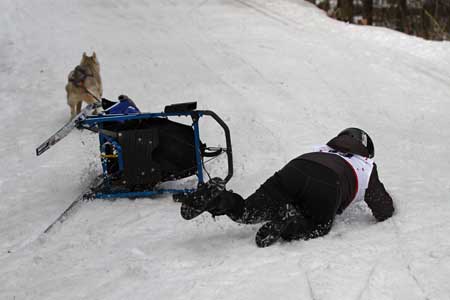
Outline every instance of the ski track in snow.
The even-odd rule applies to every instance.
[[[0,299],[256,299],[445,300],[449,298],[450,250],[448,158],[450,91],[450,43],[426,41],[382,28],[349,25],[330,19],[312,5],[301,0],[192,0],[184,1],[144,0],[56,1],[0,0],[0,100],[3,107],[1,133],[0,216]],[[94,51],[99,57],[106,98],[114,99],[119,94],[126,93],[145,111],[161,111],[166,104],[196,100],[200,109],[210,109],[218,113],[231,128],[236,173],[228,187],[246,196],[290,159],[311,149],[311,145],[325,142],[344,127],[357,126],[366,129],[375,141],[380,177],[394,198],[397,212],[393,218],[377,224],[364,204],[355,204],[337,218],[330,235],[310,241],[282,242],[265,249],[258,249],[253,242],[258,225],[238,225],[224,217],[213,219],[205,214],[187,223],[179,215],[179,205],[166,196],[149,199],[83,202],[64,222],[42,236],[43,231],[90,183],[100,171],[96,134],[75,131],[40,158],[35,157],[34,148],[65,122],[69,115],[64,88],[68,73],[79,61],[83,51]],[[202,139],[223,144],[219,129],[204,120],[201,129]],[[212,174],[223,174],[223,160],[212,161],[208,168]]]

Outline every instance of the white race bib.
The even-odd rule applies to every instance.
[[[326,145],[319,145],[314,147],[314,152],[325,152],[337,155],[341,157],[346,160],[353,169],[357,179],[357,191],[355,197],[351,201],[359,201],[364,200],[365,192],[368,186],[370,178],[373,168],[373,160],[369,158],[354,154],[349,155],[346,153],[339,152],[330,147]]]

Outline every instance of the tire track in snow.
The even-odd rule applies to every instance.
[[[265,76],[261,70],[242,55],[234,50],[235,49],[221,40],[214,40],[222,47],[213,49],[222,57],[228,57],[233,61],[239,61],[243,65],[247,66],[249,70],[267,86],[269,91],[268,95],[273,94],[273,91],[276,91],[276,96],[283,99],[283,103],[288,102],[298,106],[298,95],[293,95],[278,83],[271,80]],[[234,0],[238,3],[257,12],[260,15],[267,19],[274,20],[279,24],[280,23],[291,29],[291,31],[283,31],[291,36],[291,41],[301,46],[305,43],[298,35],[301,31],[302,24],[294,21],[287,17],[274,11],[259,6],[253,3],[251,5],[248,1],[240,0]],[[319,113],[314,107],[314,100],[303,99],[307,102],[302,102],[301,111],[304,116],[299,119],[307,119],[314,128],[321,127],[319,120],[313,117]],[[311,61],[311,57],[303,60],[313,73],[317,74],[316,79],[323,83],[324,87],[337,99],[337,96],[329,81],[325,80],[326,75],[320,73],[315,65]],[[279,134],[274,132],[271,128],[266,126],[260,121],[261,126],[266,128],[276,140],[279,140]],[[199,29],[199,34],[207,40],[211,40],[211,37],[206,37],[204,31],[196,24]],[[227,82],[228,87],[233,84],[229,82],[219,74],[216,74],[221,78],[222,82]],[[233,86],[234,90],[238,92],[238,87]],[[245,100],[246,98],[240,91],[239,93]],[[280,107],[279,111],[283,111],[284,107]],[[346,97],[349,94],[344,93]],[[210,68],[213,73],[215,71]],[[275,104],[271,103],[272,107]]]
[[[297,25],[301,25],[297,23],[292,21],[285,17],[280,14],[276,13],[273,11],[265,9],[259,6],[254,4],[250,4],[249,2],[242,0],[233,0],[236,2],[251,9],[264,16],[270,19],[277,21],[277,22],[289,27],[292,27],[293,24]]]
[[[233,0],[238,3],[244,6],[249,8],[261,15],[271,20],[273,20],[284,25],[294,32],[287,32],[293,39],[299,43],[299,45],[304,45],[304,41],[298,37],[298,35],[293,33],[303,34],[302,30],[304,26],[300,23],[293,20],[289,17],[275,11],[266,7],[262,7],[262,6],[250,1],[240,0]],[[328,75],[320,72],[318,67],[312,61],[313,54],[311,53],[309,57],[303,60],[313,73],[316,74],[316,78],[333,97],[335,99],[341,99],[336,91],[338,91],[345,98],[352,97],[346,90],[335,84],[332,84],[332,79],[329,80],[327,79]],[[321,39],[325,39],[328,37],[323,33],[317,38]],[[341,39],[343,42],[348,42],[338,36],[333,38],[337,40]],[[316,119],[312,118],[313,122],[317,123]],[[366,85],[363,86],[368,90],[367,89]],[[370,95],[369,91],[367,94]]]
[[[190,15],[199,9],[211,0],[204,0],[202,1],[196,5],[190,10],[189,11],[187,14],[188,15]]]
[[[399,251],[404,265],[407,270],[408,274],[422,293],[425,300],[431,300],[428,295],[428,293],[420,282],[415,274],[412,269],[411,266],[410,262],[408,262],[406,258],[405,251],[401,243],[402,238],[401,238],[400,234],[400,230],[398,225],[395,219],[393,219],[392,222],[394,226],[394,230],[396,238],[397,247]]]
[[[310,278],[306,270],[304,272],[307,283],[309,290],[310,296],[312,300],[317,300],[316,296],[311,283]]]
[[[252,115],[248,119],[262,128],[265,132],[269,134],[275,142],[273,144],[277,147],[276,151],[283,154],[282,144],[280,140],[280,136],[269,126],[263,122],[258,120],[258,116],[255,113],[254,107],[251,103],[251,99],[246,94],[247,89],[244,89],[228,79],[227,74],[229,78],[239,79],[239,77],[250,76],[264,84],[261,86],[267,86],[270,91],[276,90],[278,95],[285,94],[284,99],[292,99],[291,95],[287,94],[278,86],[263,75],[261,71],[242,56],[236,53],[227,45],[223,41],[215,40],[205,34],[198,23],[191,19],[192,25],[198,30],[194,33],[203,43],[199,46],[198,44],[194,45],[181,36],[180,39],[189,50],[196,62],[214,76],[215,79],[241,98],[240,105],[244,105],[247,109],[241,109],[247,115]],[[222,64],[226,68],[227,64],[244,66],[242,73],[233,74],[234,71],[221,73],[226,69],[214,67],[210,64],[217,61],[226,62]],[[208,48],[208,53],[214,53],[210,60],[197,54],[197,49],[202,46]],[[215,43],[211,43],[212,39]]]
[[[361,300],[363,296],[365,291],[366,291],[369,286],[370,282],[372,278],[376,268],[378,266],[378,262],[377,260],[370,270],[368,275],[365,281],[365,283],[363,287],[360,292],[358,297],[357,300]]]

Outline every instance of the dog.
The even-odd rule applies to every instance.
[[[67,94],[67,102],[70,108],[70,113],[71,119],[80,113],[83,101],[89,104],[100,101],[103,93],[102,83],[100,73],[100,66],[95,52],[93,52],[92,56],[88,56],[84,51],[80,64],[68,74],[68,82],[65,87]]]

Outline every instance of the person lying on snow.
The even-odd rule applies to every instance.
[[[394,209],[392,198],[387,192],[378,177],[377,166],[373,161],[374,153],[374,145],[368,134],[359,128],[346,128],[325,145],[316,147],[315,152],[304,154],[294,159],[268,179],[251,195],[245,200],[238,194],[226,189],[220,178],[214,178],[204,184],[194,193],[185,195],[180,199],[182,203],[181,214],[183,218],[189,220],[206,211],[215,216],[226,215],[236,222],[248,224],[266,222],[257,232],[255,240],[258,247],[266,247],[271,245],[281,238],[287,241],[301,239],[305,240],[322,236],[330,231],[336,214],[340,214],[351,202],[365,200],[377,221],[382,221],[392,216]]]

